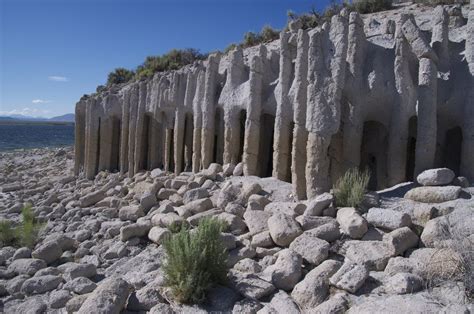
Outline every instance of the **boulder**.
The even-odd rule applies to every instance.
[[[216,217],[221,220],[226,222],[228,229],[232,234],[236,234],[238,235],[244,233],[247,228],[247,226],[243,220],[239,217],[235,215],[225,212],[218,214]]]
[[[329,278],[338,270],[342,263],[332,260],[327,260],[322,263],[309,272],[294,288],[291,294],[291,296],[303,311],[311,309],[322,303],[327,297],[329,290]]]
[[[345,313],[348,308],[349,307],[347,294],[343,293],[336,293],[327,300],[319,305],[313,309],[313,313],[321,314],[328,313]]]
[[[318,265],[324,261],[328,256],[330,247],[329,243],[325,241],[306,231],[303,234],[299,236],[290,244],[289,248],[302,256],[304,260],[313,265]]]
[[[275,291],[275,287],[270,283],[263,280],[254,274],[246,274],[236,271],[231,272],[230,279],[233,286],[235,290],[236,290],[245,297],[256,300],[258,300],[270,295]]]
[[[330,222],[306,231],[306,233],[313,235],[328,242],[333,242],[340,238],[341,235],[339,225],[334,219]]]
[[[171,235],[171,233],[167,228],[163,228],[155,226],[149,230],[148,236],[149,240],[159,245],[163,243],[163,241]]]
[[[306,205],[302,203],[288,202],[272,202],[265,206],[264,210],[273,214],[274,215],[278,213],[286,214],[287,215],[293,217],[293,218],[303,214],[306,208]]]
[[[129,297],[127,305],[127,309],[133,311],[148,311],[152,309],[156,305],[165,302],[159,291],[159,287],[156,286],[152,283],[138,290],[133,292]]]
[[[196,188],[194,189],[188,190],[183,196],[183,203],[186,204],[199,199],[207,198],[209,195],[209,193],[207,189],[203,188]]]
[[[258,312],[259,314],[284,313],[292,314],[301,313],[297,305],[287,293],[283,291],[279,291],[275,294],[274,294],[270,302],[262,309]]]
[[[246,223],[251,234],[254,234],[259,233],[263,231],[268,230],[268,221],[271,216],[271,214],[267,212],[259,210],[247,210],[244,214],[243,218],[244,216],[245,223]]]
[[[388,243],[381,241],[364,241],[352,240],[344,243],[338,252],[343,255],[352,262],[365,266],[369,270],[383,271],[388,261],[395,253],[393,247]]]
[[[97,286],[95,283],[88,278],[84,277],[78,277],[66,283],[63,287],[63,289],[65,289],[80,295],[86,294],[92,292]]]
[[[304,211],[304,215],[309,216],[320,216],[323,214],[323,210],[330,206],[334,199],[333,195],[329,193],[324,193],[309,201],[307,204],[306,210]]]
[[[268,228],[271,236],[274,242],[278,245],[283,247],[287,246],[298,236],[302,233],[302,229],[296,220],[292,217],[285,214],[279,213],[274,215],[268,219]]]
[[[300,255],[296,253],[289,249],[284,249],[278,253],[278,257],[276,261],[273,265],[267,267],[264,271],[264,275],[268,276],[271,280],[273,284],[277,289],[281,289],[287,291],[291,291],[299,281],[302,275],[302,259]]]
[[[356,264],[349,261],[346,261],[339,269],[330,279],[330,283],[337,288],[345,290],[353,294],[362,286],[369,275],[369,273],[365,266]]]
[[[41,259],[45,261],[47,264],[51,264],[53,262],[57,260],[62,256],[63,252],[63,251],[57,242],[51,241],[49,241],[42,244],[36,249],[31,253],[33,258]]]
[[[78,314],[103,313],[119,313],[124,307],[127,301],[129,295],[132,289],[131,285],[123,279],[117,277],[113,277],[104,280],[86,299],[78,311]]]
[[[449,201],[457,199],[462,189],[458,186],[425,186],[412,189],[405,194],[404,198],[419,202],[426,203],[440,203]]]
[[[275,244],[272,239],[270,234],[269,231],[264,231],[257,234],[256,234],[252,237],[251,244],[254,247],[271,247],[275,246]]]
[[[137,221],[138,218],[145,216],[145,214],[140,206],[136,205],[132,205],[130,206],[122,207],[119,211],[119,216],[120,220],[125,221]]]
[[[417,181],[420,185],[427,186],[432,186],[447,185],[451,183],[455,177],[455,175],[453,171],[447,168],[438,168],[436,169],[432,169],[426,170],[421,173],[417,176]]]
[[[367,221],[375,227],[379,227],[385,229],[392,230],[404,227],[408,227],[411,226],[411,219],[409,215],[396,210],[380,208],[371,208],[368,212],[367,217]]]
[[[120,239],[124,242],[132,238],[137,237],[143,237],[148,234],[149,230],[151,229],[151,225],[150,221],[142,221],[144,222],[133,223],[129,225],[124,226],[120,228]]]
[[[69,262],[58,266],[58,268],[63,274],[63,276],[67,281],[72,280],[78,277],[83,277],[90,278],[96,275],[97,273],[96,266],[92,264],[83,264],[71,262]]]
[[[389,280],[385,283],[386,291],[391,293],[398,294],[402,294],[413,293],[417,292],[422,289],[423,283],[423,279],[419,276],[415,274],[407,273],[398,273],[387,279]]]
[[[26,295],[41,294],[45,293],[52,290],[56,289],[63,280],[60,276],[50,275],[46,275],[42,276],[36,276],[29,279],[25,280],[21,287],[21,292]]]
[[[395,253],[393,254],[398,255],[403,254],[407,250],[415,247],[418,245],[419,239],[417,235],[408,227],[404,227],[395,230],[383,236],[384,241],[389,243],[393,246]]]
[[[80,205],[81,208],[89,207],[97,203],[106,197],[106,196],[104,192],[105,191],[99,190],[87,194],[83,196],[79,199]]]
[[[242,205],[235,203],[228,203],[225,208],[225,212],[236,215],[237,216],[243,218],[243,216],[245,212],[245,207],[242,206]]]
[[[23,275],[23,274],[32,276],[33,275],[38,271],[41,269],[46,268],[47,264],[44,260],[40,259],[30,258],[32,259],[19,259],[15,260],[9,265],[8,270],[10,272],[19,275]]]
[[[336,219],[339,224],[342,231],[346,234],[353,239],[361,239],[367,231],[368,229],[367,221],[357,212],[355,208],[349,207],[341,208],[337,211],[337,215]]]
[[[147,192],[146,192],[141,196],[140,201],[140,205],[144,212],[148,212],[153,206],[157,204],[157,199],[155,193]]]

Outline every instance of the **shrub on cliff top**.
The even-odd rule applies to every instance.
[[[341,178],[339,178],[333,188],[336,206],[341,207],[357,207],[362,201],[368,185],[370,177],[369,170],[361,171],[355,168],[348,170]]]
[[[172,296],[176,302],[183,303],[199,303],[203,301],[209,288],[218,283],[225,283],[227,276],[227,268],[226,264],[227,256],[227,252],[220,238],[220,234],[226,227],[225,223],[214,218],[205,218],[201,220],[197,229],[191,231],[184,228],[178,233],[174,234],[164,242],[164,246],[166,253],[166,260],[163,267],[167,286],[171,289]]]
[[[362,14],[371,13],[387,10],[391,9],[392,5],[392,1],[390,0],[358,0],[353,4],[354,8],[354,10]]]
[[[108,74],[107,85],[110,86],[114,84],[118,84],[125,83],[131,80],[134,76],[134,72],[124,68],[116,68],[116,69]]]
[[[199,50],[191,48],[181,49],[183,50],[174,49],[163,55],[159,56],[148,56],[145,60],[143,64],[139,66],[136,70],[136,78],[140,79],[153,76],[154,73],[172,70],[176,70],[186,65],[191,64],[197,60],[202,60],[207,58],[207,54],[203,54],[199,52]]]

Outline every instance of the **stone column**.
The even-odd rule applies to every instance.
[[[295,77],[289,92],[290,98],[293,102],[294,112],[294,119],[295,123],[293,133],[291,173],[292,173],[292,181],[293,191],[298,200],[306,199],[306,180],[305,176],[306,160],[306,148],[308,133],[305,126],[306,120],[307,87],[308,83],[307,79],[308,67],[308,49],[309,39],[307,30],[298,30],[297,45],[297,53],[295,67]]]
[[[293,57],[291,51],[291,43],[289,43],[290,36],[290,32],[280,32],[280,64],[279,81],[276,92],[277,102],[277,106],[274,131],[273,158],[273,168],[272,175],[280,180],[289,181],[291,176],[290,169],[290,164],[291,160],[290,153],[291,146],[290,139],[291,135],[292,109],[288,95],[292,78],[292,63]]]
[[[473,160],[474,152],[474,81],[474,0],[470,0],[470,8],[468,16],[467,29],[467,36],[465,52],[466,60],[468,64],[470,75],[471,87],[464,106],[463,140],[460,171],[462,175],[467,177],[472,183],[474,180],[474,164]]]
[[[149,153],[149,169],[154,169],[160,167],[162,162],[161,158],[162,154],[162,149],[161,145],[162,141],[163,133],[157,120],[155,116],[151,117],[150,116],[149,131],[150,140]]]
[[[202,114],[201,109],[203,98],[204,92],[205,74],[205,70],[200,70],[197,77],[196,92],[193,101],[193,117],[194,121],[193,140],[193,160],[192,164],[193,166],[192,171],[196,173],[201,169],[201,144],[202,122]]]
[[[257,175],[259,170],[257,166],[258,164],[258,158],[260,134],[261,96],[262,98],[262,61],[260,56],[255,56],[251,59],[250,66],[250,74],[249,85],[250,89],[249,94],[249,103],[247,109],[247,113],[245,129],[243,160],[243,167],[244,175]],[[264,49],[262,45],[259,49]]]
[[[93,179],[97,172],[99,156],[99,141],[100,123],[100,119],[97,111],[96,102],[100,102],[100,100],[96,100],[91,98],[87,103],[86,112],[87,121],[86,126],[86,134],[87,138],[86,147],[86,153],[85,174],[87,179]]]
[[[101,120],[100,133],[100,144],[99,163],[98,170],[101,171],[108,170],[112,167],[110,165],[112,149],[112,130],[113,132],[111,117],[105,117]],[[107,97],[105,100],[106,101]]]
[[[235,165],[237,164],[240,156],[238,156],[240,149],[240,134],[242,130],[240,130],[240,107],[226,107],[224,113],[224,164],[231,163]]]
[[[210,164],[211,164],[212,160],[214,144],[214,137],[215,105],[216,88],[219,60],[220,59],[219,55],[211,55],[208,59],[208,65],[206,69],[205,79],[204,96],[202,104],[202,123],[201,138],[202,148],[201,152],[202,164],[203,169],[207,169]]]
[[[74,171],[75,175],[79,175],[79,173],[83,170],[84,166],[85,154],[85,137],[86,139],[85,128],[86,125],[85,120],[85,114],[86,100],[82,99],[76,104],[75,111],[75,162]]]
[[[174,137],[174,151],[175,169],[175,173],[178,174],[183,171],[183,164],[184,136],[185,118],[183,108],[177,108],[175,114]]]
[[[421,58],[419,65],[419,87],[418,116],[416,153],[415,172],[415,176],[423,171],[434,167],[434,162],[436,149],[437,131],[437,67],[433,60],[426,58]]]
[[[122,95],[122,108],[121,129],[121,133],[120,137],[121,141],[120,150],[120,173],[123,174],[128,171],[128,160],[129,126],[129,106],[131,93],[131,89],[127,88]]]
[[[135,160],[136,156],[135,155],[136,135],[137,121],[137,117],[139,93],[138,84],[134,84],[131,90],[130,100],[129,107],[129,123],[128,144],[129,142],[128,149],[128,171],[129,177],[133,177],[135,174]]]
[[[139,82],[139,90],[138,105],[136,119],[136,126],[134,157],[134,172],[136,173],[142,170],[147,168],[147,164],[144,164],[144,160],[146,160],[148,155],[148,150],[146,149],[148,138],[148,136],[145,124],[145,114],[146,104],[147,90],[147,86],[146,82]]]
[[[329,165],[328,150],[332,135],[337,133],[340,125],[341,111],[340,101],[344,84],[347,49],[347,12],[343,11],[340,15],[333,16],[330,27],[327,23],[322,28],[310,31],[309,51],[308,56],[309,63],[308,70],[307,110],[306,125],[308,133],[306,173],[307,194],[308,198],[312,198],[331,189],[331,179],[329,173]]]

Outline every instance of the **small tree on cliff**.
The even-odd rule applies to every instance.
[[[116,68],[116,69],[108,74],[107,85],[110,86],[114,84],[126,83],[127,82],[131,80],[134,76],[134,72],[130,70],[123,68]]]

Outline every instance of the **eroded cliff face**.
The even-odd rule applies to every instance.
[[[293,183],[295,196],[300,199],[310,198],[327,190],[348,169],[354,167],[370,168],[371,175],[370,189],[379,189],[409,180],[426,169],[445,166],[470,179],[474,179],[474,29],[474,3],[469,6],[433,8],[414,6],[363,16],[345,11],[320,28],[303,31],[296,22],[274,42],[246,49],[236,49],[226,55],[214,54],[205,60],[173,72],[157,73],[152,79],[113,87],[103,92],[82,98],[76,105],[76,171],[91,179],[100,170],[118,170],[131,176],[142,170],[160,167],[177,173],[207,168],[212,162],[237,164],[242,162],[244,175],[271,176]]]

